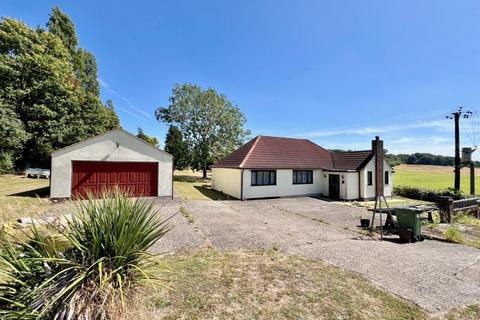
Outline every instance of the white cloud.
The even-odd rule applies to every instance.
[[[103,80],[104,79],[99,78],[98,79],[100,86],[106,89],[110,88],[109,87],[108,83]]]
[[[295,136],[310,137],[310,138],[317,137],[328,137],[342,135],[370,135],[386,133],[405,130],[409,129],[424,128],[434,128],[440,131],[444,131],[448,130],[451,131],[452,127],[452,121],[447,119],[443,120],[419,121],[414,122],[399,124],[392,124],[383,126],[373,127],[363,127],[351,128],[333,129],[312,131],[298,134]]]
[[[144,120],[154,120],[154,118],[151,114],[144,111],[134,106],[134,104],[127,98],[115,90],[111,88],[107,82],[100,78],[98,78],[99,80],[99,84],[107,91],[116,96],[120,99],[125,103],[127,108],[131,110],[127,112],[126,108],[123,108],[122,111],[137,118]]]
[[[134,113],[122,107],[118,107],[119,110],[125,113],[138,119],[143,121],[148,120],[146,119],[140,115]]]

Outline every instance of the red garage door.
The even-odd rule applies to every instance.
[[[123,190],[127,190],[131,195],[136,197],[145,196],[157,196],[158,170],[158,163],[142,162],[117,162],[95,161],[72,161],[72,197],[82,196],[86,197],[88,192],[92,192],[95,196],[99,196],[103,190],[111,190],[116,186]]]

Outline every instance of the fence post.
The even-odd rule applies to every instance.
[[[454,210],[453,203],[453,198],[446,196],[443,196],[439,197],[439,204],[438,202],[440,217],[440,222],[443,223],[450,223],[453,215],[453,208]]]

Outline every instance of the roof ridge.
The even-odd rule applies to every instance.
[[[335,152],[329,151],[333,154],[346,153],[351,153],[366,152],[371,152],[372,150],[367,149],[365,150],[359,150],[343,151],[333,151]]]
[[[299,138],[293,137],[278,136],[266,135],[258,135],[257,137],[269,138],[280,139],[298,140],[305,141],[311,141],[305,138],[297,137]]]
[[[255,136],[255,140],[252,146],[240,164],[239,167],[242,168],[248,159],[254,149],[261,137],[260,135],[256,137]]]

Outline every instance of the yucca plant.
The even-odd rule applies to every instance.
[[[155,257],[149,253],[148,249],[169,231],[168,219],[162,219],[159,214],[155,202],[144,199],[132,199],[125,193],[118,190],[105,194],[99,200],[90,196],[85,200],[76,203],[77,213],[64,229],[55,227],[57,234],[53,235],[40,232],[34,225],[28,241],[16,244],[7,234],[1,234],[0,265],[0,319],[108,319],[108,309],[115,304],[123,304],[126,292],[144,279],[155,279],[148,273],[149,265],[156,262]]]

